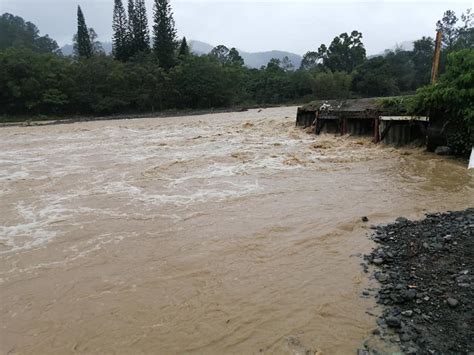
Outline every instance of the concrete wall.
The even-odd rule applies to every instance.
[[[422,145],[426,144],[426,132],[427,122],[411,121],[381,121],[379,128],[380,136],[390,123],[391,127],[385,136],[382,140],[383,143],[392,145],[399,146],[410,144],[418,144]]]
[[[306,111],[302,111],[298,110],[296,124],[298,126],[307,127],[311,126],[316,116],[316,112]]]
[[[346,125],[345,123],[346,130],[344,133],[352,135],[371,136],[373,136],[374,130],[374,124],[373,119],[345,119],[346,121]]]

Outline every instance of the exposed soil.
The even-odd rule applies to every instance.
[[[396,223],[377,227],[372,238],[380,246],[365,258],[375,267],[374,277],[380,282],[381,286],[376,295],[377,302],[384,307],[383,313],[377,320],[378,328],[373,331],[375,337],[379,337],[387,344],[398,344],[402,351],[409,354],[466,354],[473,351],[474,327],[473,301],[474,297],[474,278],[473,274],[474,256],[474,209],[470,208],[464,211],[440,214],[429,214],[422,221],[410,221],[404,218],[398,218]],[[378,351],[371,349],[372,354]]]

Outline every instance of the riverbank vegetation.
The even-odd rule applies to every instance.
[[[429,83],[434,45],[433,39],[424,37],[414,42],[413,50],[397,49],[369,59],[366,55],[362,33],[355,31],[338,35],[329,45],[321,44],[317,50],[308,52],[304,57],[300,68],[294,68],[289,60],[272,59],[267,65],[257,69],[248,68],[236,49],[219,45],[208,55],[194,55],[187,44],[186,38],[178,39],[169,0],[155,0],[152,33],[150,35],[144,0],[129,0],[127,10],[121,0],[115,0],[113,19],[113,55],[105,55],[94,29],[87,26],[85,13],[79,7],[77,12],[78,29],[74,37],[74,56],[65,56],[61,54],[55,41],[47,36],[41,36],[35,25],[11,14],[3,14],[0,18],[0,116],[65,115],[99,115],[145,113],[174,109],[205,109],[236,106],[295,103],[319,99],[379,96],[388,96],[410,93]],[[420,92],[419,109],[436,101],[440,105],[445,105],[440,97],[448,97],[440,92],[452,80],[464,81],[473,79],[456,79],[455,68],[463,58],[472,58],[474,39],[471,14],[468,10],[459,21],[454,12],[448,10],[436,26],[446,33],[443,44],[442,70],[447,72],[437,89],[428,87]],[[449,104],[453,115],[462,116],[464,120],[470,108],[453,114],[457,103]],[[453,63],[445,65],[448,53],[453,53]],[[464,96],[473,95],[468,91]]]

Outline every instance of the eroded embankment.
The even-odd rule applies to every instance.
[[[368,216],[373,224],[385,223],[401,215],[415,219],[427,211],[465,208],[472,202],[473,180],[463,165],[415,150],[397,150],[371,144],[370,140],[311,135],[293,126],[296,107],[190,117],[93,122],[41,127],[13,127],[0,129],[0,293],[1,352],[46,353],[157,353],[254,353],[259,352],[278,353],[320,351],[327,353],[352,353],[373,328],[373,318],[365,312],[374,300],[359,297],[368,284],[355,255],[367,253],[374,243],[366,238],[361,216]]]

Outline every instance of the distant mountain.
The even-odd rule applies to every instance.
[[[69,44],[67,44],[60,48],[61,51],[63,55],[68,56],[73,54],[73,45]],[[112,52],[112,43],[108,42],[104,42],[103,41],[102,46],[106,54],[111,54]]]
[[[282,60],[287,55],[290,60],[295,68],[299,68],[302,58],[300,55],[289,52],[274,50],[275,51],[257,52],[253,53],[239,50],[239,52],[243,59],[244,59],[245,65],[251,68],[259,68],[263,66],[266,66],[271,59],[274,58]],[[191,51],[196,54],[201,55],[210,53],[214,46],[204,42],[192,40],[190,44]]]
[[[192,52],[199,55],[208,54],[209,54],[214,47],[211,45],[207,43],[199,41],[193,40],[192,39],[189,43],[190,47]]]

